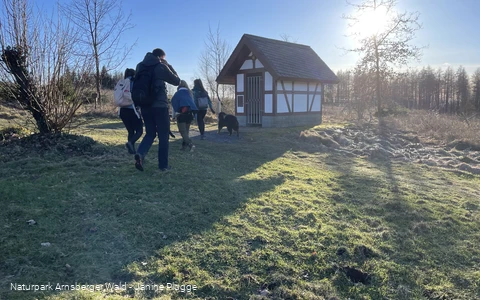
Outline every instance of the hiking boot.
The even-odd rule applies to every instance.
[[[190,143],[189,146],[190,152],[193,152],[195,148],[195,145],[194,145]]]
[[[205,140],[205,135],[201,135],[201,140]]]
[[[135,154],[136,152],[135,153],[135,148],[133,144],[131,142],[127,142],[125,145],[130,155],[131,154]]]
[[[169,166],[166,168],[160,168],[160,171],[163,172],[167,172],[171,170],[172,168],[173,167]]]
[[[140,154],[135,154],[135,167],[140,171],[144,171],[143,166],[143,160]]]

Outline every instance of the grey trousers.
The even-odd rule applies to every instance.
[[[189,131],[191,123],[181,122],[182,123],[177,123],[178,129],[183,139],[182,146],[187,146],[191,144],[192,144],[192,142],[189,136]]]

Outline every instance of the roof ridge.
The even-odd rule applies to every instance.
[[[261,40],[273,42],[285,44],[298,47],[299,46],[310,48],[312,48],[308,45],[302,44],[290,42],[279,40],[274,39],[270,38],[263,37],[250,34],[244,34],[245,37],[256,38]]]
[[[313,80],[328,83],[338,83],[338,78],[328,66],[312,48],[308,45],[299,44],[272,39],[245,33],[235,48],[227,62],[217,78],[217,82],[222,82],[235,83],[236,72],[241,68],[242,64],[248,57],[248,53],[253,52],[258,59],[274,78],[294,78],[304,80]]]

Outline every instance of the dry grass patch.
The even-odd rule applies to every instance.
[[[422,141],[446,144],[453,142],[462,142],[467,143],[471,146],[480,148],[480,118],[473,116],[468,117],[459,115],[451,115],[441,114],[432,111],[416,110],[406,110],[406,114],[392,115],[384,118],[385,123],[390,127],[397,130],[415,133],[422,137]],[[374,124],[379,123],[377,119],[358,121],[353,113],[344,107],[328,104],[324,104],[323,110],[325,123],[354,123],[357,125],[364,125],[367,123]]]
[[[454,141],[461,141],[469,143],[473,145],[480,146],[480,118],[468,118],[456,115],[446,115],[428,111],[409,111],[408,114],[395,117],[389,117],[385,120],[393,126],[398,129],[415,132],[424,137],[447,143]]]

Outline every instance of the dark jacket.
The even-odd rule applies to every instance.
[[[168,63],[164,63],[160,62],[160,59],[149,52],[146,55],[143,61],[137,65],[136,70],[136,75],[145,68],[149,66],[156,65],[154,70],[153,85],[154,97],[152,107],[159,107],[164,108],[169,106],[167,94],[166,82],[178,87],[180,80],[177,74],[168,67]]]
[[[181,107],[190,107],[190,111],[194,112],[199,110],[198,109],[193,100],[190,91],[186,88],[180,88],[174,95],[171,100],[172,104],[172,106],[175,112],[179,113],[181,109]]]
[[[212,105],[211,99],[206,91],[203,91],[194,87],[192,90],[193,94],[194,101],[198,108],[198,98],[203,97],[207,97],[208,99],[208,105],[211,110],[213,110]],[[201,109],[204,110],[208,110],[206,109]]]

